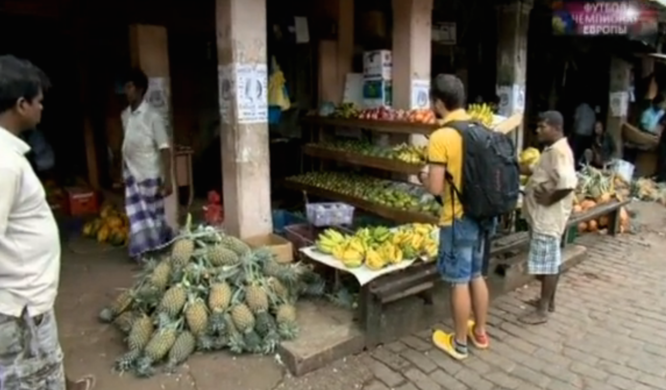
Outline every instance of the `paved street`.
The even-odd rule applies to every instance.
[[[91,281],[109,284],[118,265],[90,266],[88,274],[104,274],[105,280],[96,279],[89,275],[78,277],[63,272],[64,282],[59,308],[63,341],[68,358],[68,370],[75,375],[91,370],[100,376],[100,390],[135,389],[188,389],[211,390],[225,388],[244,390],[355,390],[484,390],[488,389],[563,390],[631,390],[666,389],[666,257],[666,235],[660,232],[666,224],[666,208],[652,204],[637,205],[644,227],[639,235],[624,235],[616,238],[592,235],[581,238],[581,243],[589,247],[587,259],[564,276],[558,293],[557,310],[548,324],[532,327],[523,326],[515,318],[529,308],[523,302],[538,294],[534,285],[495,300],[491,312],[489,333],[493,341],[489,351],[473,351],[472,357],[459,364],[430,346],[430,330],[425,330],[379,349],[343,360],[300,378],[291,377],[270,357],[232,358],[224,354],[194,356],[179,375],[161,376],[141,381],[127,376],[121,377],[108,371],[113,357],[120,353],[119,342],[112,329],[105,330],[88,315],[96,311],[104,297],[98,293],[89,295],[79,293],[86,287],[99,292],[100,286],[92,286]],[[77,304],[67,303],[66,297],[79,300]],[[73,312],[86,314],[83,320]]]

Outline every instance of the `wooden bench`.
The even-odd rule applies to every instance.
[[[362,287],[359,304],[359,321],[361,326],[366,332],[366,344],[369,349],[380,343],[378,330],[381,325],[383,306],[410,296],[421,295],[429,304],[431,299],[428,294],[440,279],[435,261],[426,263],[420,262],[404,270],[380,277]],[[524,249],[529,245],[529,232],[519,232],[493,239],[490,245],[489,257],[490,269],[507,264],[511,259],[504,259],[508,255]],[[615,235],[619,232],[620,220],[619,215],[620,209],[630,201],[612,201],[580,214],[571,217],[568,223],[568,227],[576,226],[580,223],[588,221],[609,214],[609,234]],[[562,245],[566,246],[569,241],[569,228],[562,240]]]

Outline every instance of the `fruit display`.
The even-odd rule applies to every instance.
[[[361,112],[353,103],[342,103],[334,108],[334,109],[330,116],[336,118],[349,119],[358,118]]]
[[[346,267],[352,269],[364,266],[374,271],[380,270],[390,265],[397,264],[406,260],[412,260],[421,256],[431,260],[436,256],[438,248],[433,233],[437,229],[435,225],[414,223],[402,226],[392,230],[383,226],[359,229],[352,235],[345,235],[333,229],[327,229],[317,238],[315,245],[318,251],[332,256],[341,262]]]
[[[296,338],[298,329],[295,301],[303,295],[323,296],[325,284],[322,279],[309,268],[299,263],[278,264],[269,248],[252,249],[238,238],[224,234],[212,227],[200,227],[190,232],[189,223],[167,253],[149,262],[132,287],[121,292],[99,315],[101,321],[116,325],[126,336],[127,352],[116,360],[115,369],[121,372],[128,371],[142,377],[153,375],[158,365],[164,363],[166,369],[171,370],[183,362],[195,351],[210,351],[227,349],[233,353],[271,354],[281,341]]]
[[[429,109],[417,109],[413,110],[395,109],[385,106],[373,108],[360,109],[352,103],[342,103],[330,111],[329,117],[345,119],[361,119],[366,120],[389,121],[405,122],[427,124],[436,124],[437,120],[433,111]]]
[[[485,103],[470,104],[467,110],[468,114],[474,119],[478,121],[484,125],[488,127],[492,127],[494,120],[494,114],[493,110],[491,106]]]
[[[301,175],[293,176],[286,179],[293,182],[315,187],[371,202],[380,205],[400,210],[428,214],[435,216],[439,216],[441,212],[441,206],[432,195],[428,194],[421,186],[381,179],[366,175],[336,172],[310,172]]]
[[[82,231],[82,236],[94,239],[100,243],[108,243],[114,246],[123,246],[127,244],[129,232],[129,220],[125,213],[121,211],[112,204],[107,204],[102,206],[99,216],[93,220],[84,224]]]
[[[576,195],[574,199],[573,213],[576,214],[588,211],[598,205],[606,203],[616,199],[624,199],[626,193],[625,190],[628,186],[619,175],[608,172],[589,166],[585,166],[578,173],[578,185],[576,189]],[[580,223],[577,229],[581,232],[594,232],[598,230],[608,228],[610,220],[609,215],[604,215],[597,219]],[[625,232],[630,230],[630,218],[628,213],[623,206],[620,210],[620,233]]]
[[[310,145],[326,149],[343,152],[353,153],[371,157],[375,157],[399,160],[407,163],[421,165],[425,164],[427,157],[426,147],[413,145],[404,143],[390,147],[384,147],[374,144],[370,141],[351,139],[338,139],[329,141]]]

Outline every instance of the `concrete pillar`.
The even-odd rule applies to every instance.
[[[265,0],[216,0],[216,16],[217,44],[220,97],[223,188],[225,215],[225,227],[231,234],[244,238],[272,233],[269,143],[267,116],[267,96],[266,11]]]
[[[392,0],[393,14],[393,46],[392,50],[393,64],[392,86],[393,100],[393,107],[399,109],[412,109],[412,96],[414,81],[430,83],[431,78],[432,16],[433,0]],[[428,140],[422,135],[411,135],[410,140],[413,144],[426,145]]]
[[[510,116],[518,112],[524,112],[526,97],[527,49],[528,32],[532,0],[514,0],[509,3],[498,6],[497,12],[498,18],[497,86],[498,95],[502,98],[500,115]],[[522,150],[524,139],[524,124],[513,132],[518,150]]]
[[[167,31],[165,27],[161,26],[147,25],[131,25],[129,33],[131,66],[141,68],[150,80],[159,80],[167,92],[167,97],[170,97],[170,76],[169,64]],[[179,210],[178,193],[177,188],[174,188],[172,195],[165,199],[166,218],[170,227],[176,231],[179,227]],[[169,114],[166,115],[168,120],[168,125],[171,132],[170,137],[173,145],[171,106],[170,98],[166,101]],[[176,182],[174,173],[172,169],[171,175],[172,175],[174,187]],[[176,164],[172,160],[172,168]],[[172,157],[174,151],[172,146]]]
[[[631,64],[617,57],[612,57],[610,67],[609,100],[609,108],[607,111],[606,128],[609,135],[612,136],[617,146],[616,151],[616,157],[622,158],[623,149],[622,144],[622,123],[626,121],[626,116],[619,117],[613,116],[610,107],[610,95],[614,92],[628,92],[630,87],[631,79]]]

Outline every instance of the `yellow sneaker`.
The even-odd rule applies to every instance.
[[[468,339],[471,340],[474,346],[479,349],[487,349],[489,346],[489,339],[487,334],[480,335],[475,332],[475,322],[472,320],[468,320]]]
[[[468,357],[468,353],[463,353],[457,350],[455,347],[454,335],[445,332],[440,330],[433,331],[432,339],[435,346],[448,354],[452,357],[457,360],[462,360]]]

